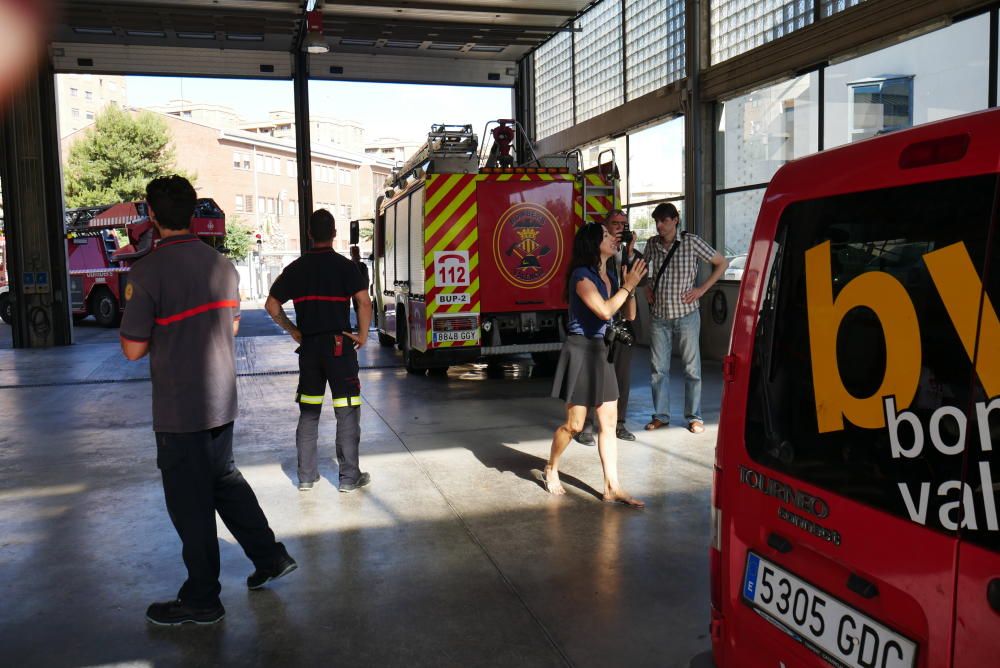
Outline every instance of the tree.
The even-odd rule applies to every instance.
[[[254,231],[239,215],[228,216],[226,222],[226,233],[223,244],[228,251],[228,257],[235,261],[243,261],[253,249],[255,244]]]
[[[150,112],[142,112],[135,116],[109,104],[96,118],[94,124],[87,129],[83,138],[71,146],[65,171],[66,183],[66,203],[69,208],[142,200],[145,196],[146,183],[157,177],[176,173],[169,129],[162,120]],[[183,174],[193,182],[192,175]]]

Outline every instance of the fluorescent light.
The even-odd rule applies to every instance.
[[[227,33],[227,39],[234,41],[263,41],[264,37],[262,34],[236,33]]]
[[[166,36],[164,32],[160,31],[142,30],[127,30],[126,32],[129,36],[138,37],[145,37],[162,38]]]
[[[176,35],[178,38],[185,39],[214,39],[216,34],[209,32],[186,32],[177,32]]]
[[[80,27],[74,27],[73,29],[75,33],[82,34],[109,35],[114,34],[112,28]]]

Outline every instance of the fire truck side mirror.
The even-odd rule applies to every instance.
[[[350,221],[349,240],[350,245],[358,245],[360,241],[360,222],[357,220]]]

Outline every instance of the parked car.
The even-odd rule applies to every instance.
[[[742,278],[747,257],[746,253],[742,255],[728,257],[729,265],[723,275],[723,279],[728,280],[741,280]]]

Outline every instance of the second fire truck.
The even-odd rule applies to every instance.
[[[66,210],[65,217],[71,305],[74,319],[82,319],[92,314],[100,325],[110,327],[117,326],[124,304],[123,297],[125,284],[130,265],[153,249],[155,232],[148,217],[146,203],[141,201]],[[225,214],[212,199],[204,198],[197,201],[191,228],[203,241],[216,248],[221,247],[225,234]],[[122,247],[112,230],[126,230],[129,243]]]

